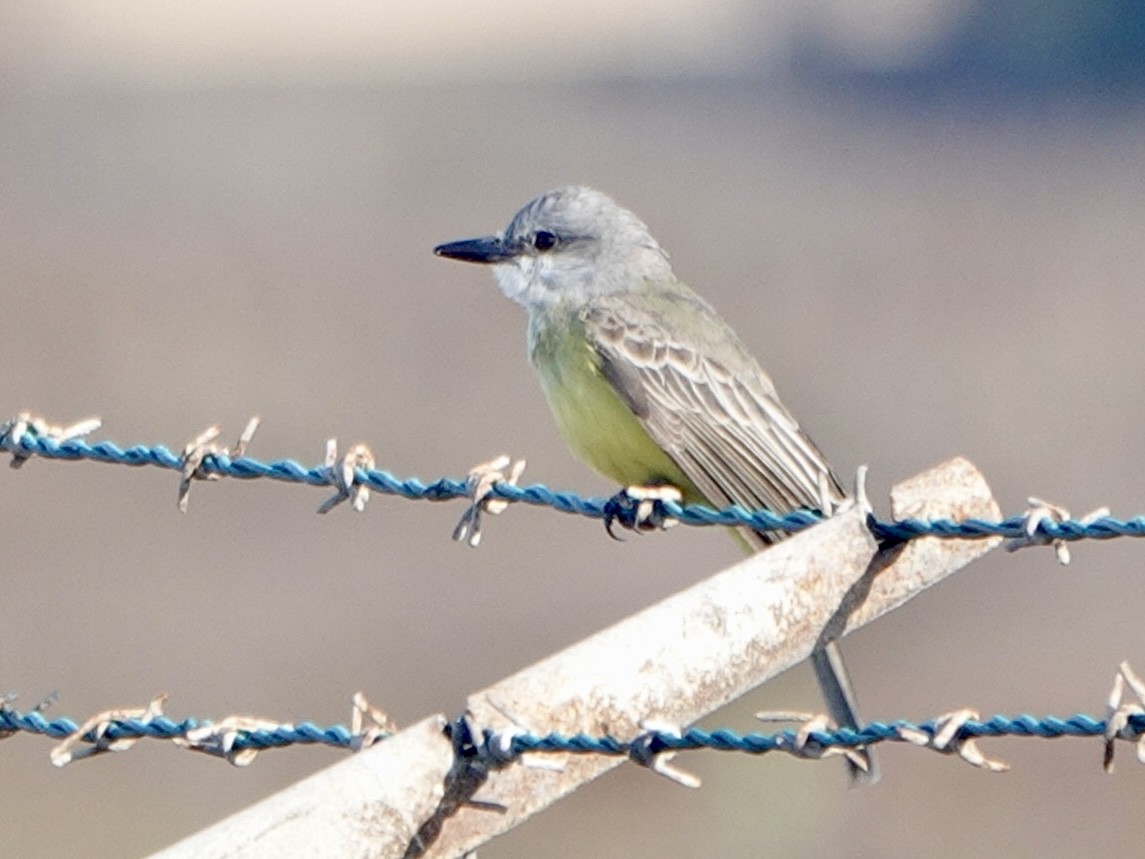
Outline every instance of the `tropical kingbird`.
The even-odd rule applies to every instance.
[[[562,435],[575,453],[598,472],[624,486],[671,486],[680,490],[684,503],[703,503],[719,508],[734,504],[784,514],[801,508],[831,513],[846,497],[824,456],[781,403],[772,382],[731,329],[707,302],[675,277],[666,254],[641,220],[599,191],[572,186],[544,193],[524,206],[501,234],[439,245],[434,253],[448,258],[491,265],[501,291],[528,310],[528,351]],[[841,727],[858,727],[853,695],[835,642],[814,651],[812,661],[831,716]],[[783,535],[741,529],[736,535],[749,551],[759,551]],[[868,756],[865,770],[851,762],[853,776],[868,782],[876,777]]]

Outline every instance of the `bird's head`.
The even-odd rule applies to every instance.
[[[562,300],[579,303],[599,295],[632,290],[647,280],[665,280],[673,277],[666,255],[642,221],[601,192],[578,186],[568,186],[548,192],[527,203],[513,218],[502,233],[444,244],[433,249],[438,256],[491,265],[499,286],[507,296],[530,309],[548,306]]]

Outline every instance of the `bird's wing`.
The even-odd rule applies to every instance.
[[[592,302],[582,314],[588,338],[601,358],[601,371],[654,439],[713,505],[739,504],[750,509],[765,508],[780,514],[799,508],[821,509],[839,502],[844,495],[826,460],[777,397],[772,382],[712,308],[688,289],[679,287],[672,290],[603,297]]]
[[[666,289],[599,298],[581,313],[588,338],[600,357],[601,371],[651,436],[713,505],[735,503],[751,509],[766,508],[781,515],[799,507],[830,511],[845,496],[824,457],[779,400],[772,382],[728,327],[706,302],[684,287],[674,283]],[[829,641],[814,650],[811,658],[832,719],[839,725],[858,726],[854,695],[836,642]],[[758,550],[780,537],[780,533],[737,530],[748,549]],[[878,779],[874,762],[866,751],[867,761],[863,768],[848,760],[853,779],[866,782]]]

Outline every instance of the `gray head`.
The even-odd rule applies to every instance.
[[[443,257],[492,265],[499,286],[506,295],[529,309],[542,308],[562,300],[582,302],[594,296],[629,290],[648,280],[673,280],[667,257],[642,221],[601,192],[578,186],[568,186],[548,192],[525,204],[502,233],[440,245],[433,251]]]

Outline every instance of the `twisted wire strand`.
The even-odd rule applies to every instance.
[[[16,442],[8,435],[0,436],[0,450],[66,461],[90,461],[139,467],[153,466],[179,472],[183,460],[164,446],[136,444],[125,449],[110,441],[91,443],[77,437],[61,442],[50,437],[25,434]],[[1030,538],[1028,516],[1011,516],[998,521],[973,519],[957,522],[948,519],[883,521],[872,517],[868,522],[875,537],[895,543],[925,537],[956,539],[981,539],[997,536],[1013,539]],[[751,510],[735,505],[719,510],[700,504],[682,505],[672,501],[659,502],[667,514],[690,526],[745,526],[758,530],[800,531],[823,520],[815,511],[796,511],[781,517],[766,510]],[[306,467],[289,458],[267,462],[248,456],[232,458],[224,454],[208,454],[200,467],[205,474],[245,479],[267,479],[314,486],[337,486],[327,466]],[[355,470],[355,480],[378,492],[411,500],[445,501],[470,497],[466,480],[444,477],[428,483],[415,477],[401,478],[383,469]],[[1032,535],[1044,540],[1081,541],[1145,536],[1145,514],[1123,520],[1109,515],[1083,520],[1055,521],[1046,517],[1037,522]],[[600,519],[606,517],[609,499],[583,496],[573,491],[555,491],[542,484],[519,486],[497,482],[491,494],[506,501],[546,507],[565,513]]]
[[[962,724],[957,739],[1015,737],[1053,739],[1063,737],[1104,737],[1107,721],[1081,712],[1066,717],[998,714],[985,719],[969,719]],[[760,754],[794,747],[798,733],[792,728],[768,733],[691,728],[678,733],[649,731],[642,737],[651,738],[652,751],[716,750]],[[304,744],[353,749],[355,736],[346,725],[321,726],[306,721],[254,729],[233,728],[233,748],[261,750]],[[871,722],[859,729],[840,728],[811,731],[807,739],[821,748],[864,746],[903,740],[905,731],[922,732],[932,737],[940,730],[940,718],[919,722],[904,720]],[[556,733],[537,735],[516,730],[511,737],[512,753],[559,752],[616,756],[629,754],[632,744],[611,736],[567,735]],[[168,740],[185,737],[190,732],[214,723],[190,717],[177,722],[163,715],[148,719],[110,719],[97,738],[92,732],[82,738],[86,741],[141,739]],[[75,720],[65,717],[48,720],[39,709],[23,712],[6,707],[0,708],[0,735],[26,733],[64,740],[80,729]],[[1145,713],[1130,715],[1121,736],[1145,736]],[[486,742],[494,735],[486,732]]]

